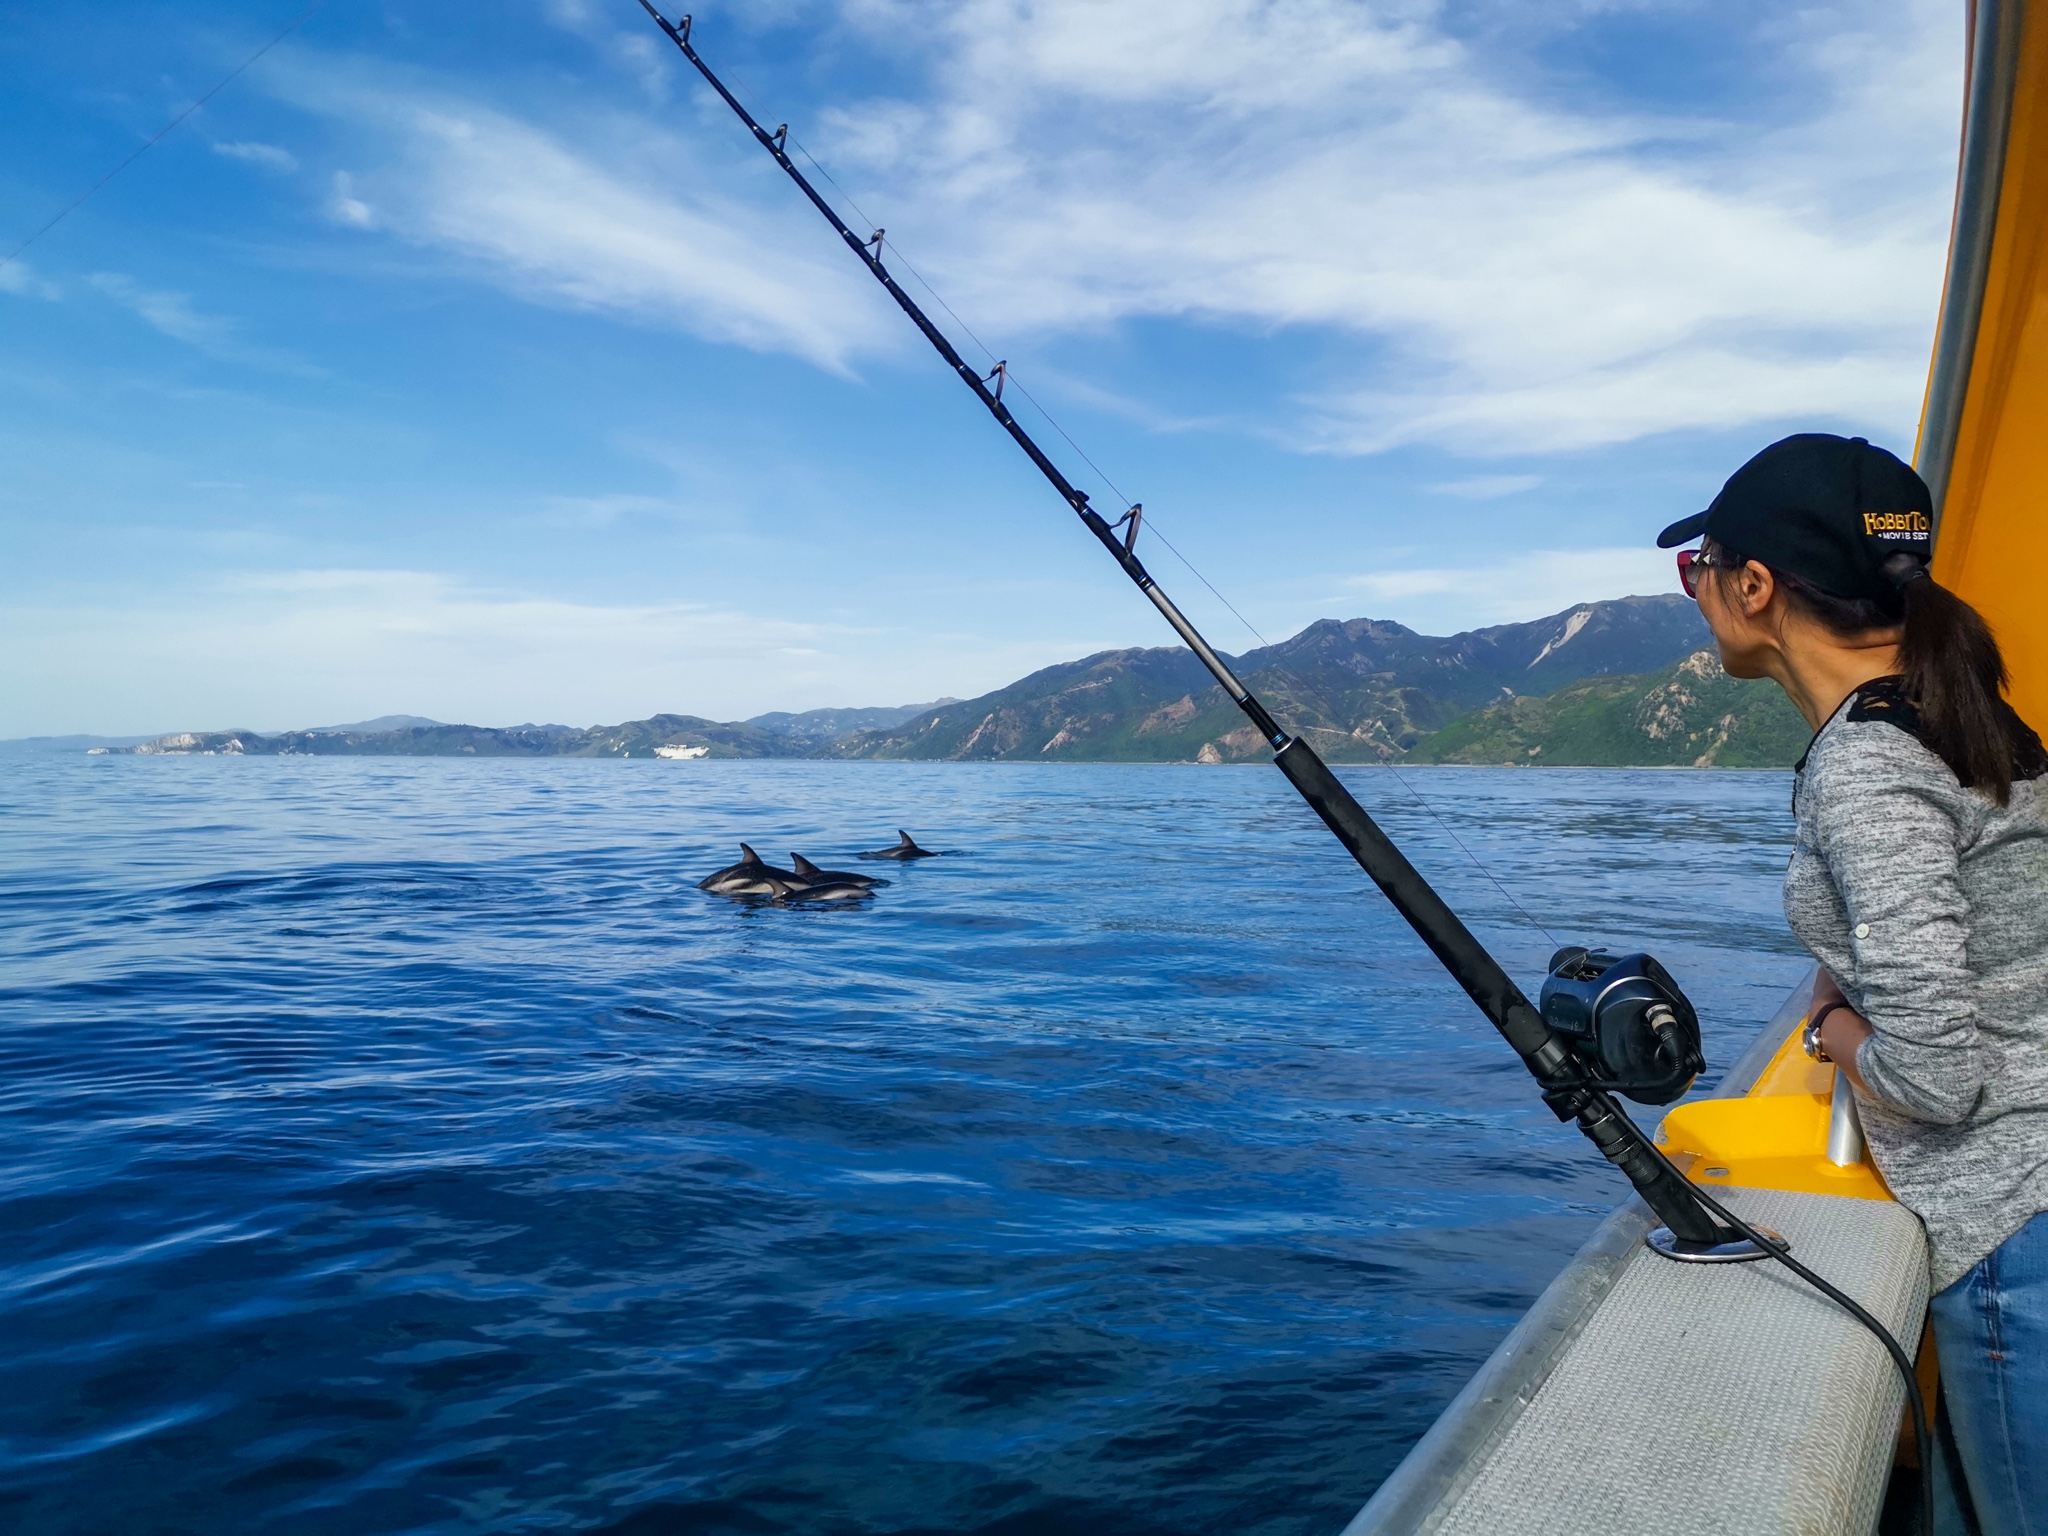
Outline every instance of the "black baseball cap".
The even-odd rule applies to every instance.
[[[1782,439],[1759,452],[1732,475],[1707,509],[1673,524],[1658,535],[1658,547],[1671,548],[1705,535],[1721,546],[1840,598],[1889,600],[1898,592],[1898,577],[1885,574],[1885,561],[1904,552],[1924,563],[1931,557],[1932,501],[1927,484],[1906,462],[1863,439],[1805,432]]]

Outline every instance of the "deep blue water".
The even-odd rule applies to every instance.
[[[698,1532],[1325,1533],[1339,1529],[1619,1195],[1618,1179],[1538,1104],[1519,1066],[1271,769],[61,757],[0,762],[0,1523],[34,1533]],[[1789,784],[1783,774],[1420,770],[1409,779],[1531,912],[1561,937],[1653,948],[1700,1004],[1715,1064],[1731,1060],[1803,969],[1778,912]],[[745,839],[831,863],[906,828],[950,855],[905,868],[869,910],[790,911],[733,904],[691,888]],[[1533,986],[1549,948],[1387,773],[1346,776],[1507,963]]]

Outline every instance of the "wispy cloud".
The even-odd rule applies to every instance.
[[[0,292],[21,296],[53,300],[61,298],[61,288],[39,276],[29,264],[18,258],[0,267]]]
[[[640,521],[697,524],[715,521],[722,515],[722,509],[708,509],[699,503],[674,496],[664,497],[633,493],[610,493],[573,496],[560,495],[543,498],[543,520],[554,524],[585,528],[602,528]]]
[[[366,202],[356,196],[354,180],[347,172],[336,172],[333,177],[327,207],[328,215],[336,222],[352,228],[366,230],[375,228],[379,222],[374,209]]]
[[[299,169],[298,158],[282,147],[259,142],[243,141],[239,142],[217,142],[212,145],[213,151],[217,154],[275,171],[290,172]]]
[[[1426,5],[1293,0],[822,0],[918,88],[827,109],[804,135],[977,329],[1015,351],[1030,338],[1157,317],[1260,333],[1319,332],[1358,340],[1356,364],[1319,367],[1315,383],[1240,424],[1306,452],[1360,454],[1423,441],[1477,455],[1586,449],[1681,428],[1722,428],[1775,419],[1840,420],[1903,432],[1916,402],[1939,280],[1959,90],[1953,18],[1941,0],[1888,0],[1856,14],[1804,13],[1779,22],[1780,44],[1805,72],[1805,115],[1775,128],[1607,112],[1526,89]],[[672,112],[534,121],[420,77],[302,54],[285,90],[350,128],[364,166],[336,183],[334,218],[459,256],[477,274],[538,301],[588,307],[847,370],[862,352],[902,345],[904,332],[793,196],[714,109],[686,134]],[[658,36],[619,28],[585,0],[548,0],[548,16],[629,70],[668,78]]]
[[[1330,602],[1347,613],[1360,604],[1374,617],[1393,619],[1429,633],[1447,633],[1470,626],[1535,619],[1582,601],[1676,591],[1675,567],[1667,551],[1634,547],[1524,550],[1506,559],[1437,566],[1386,569],[1347,578]]]
[[[550,24],[586,38],[618,65],[635,76],[650,97],[658,101],[667,99],[675,57],[667,40],[649,27],[637,7],[628,11],[599,6],[591,0],[545,0],[543,11]],[[615,22],[621,14],[641,24],[624,28]]]
[[[1519,97],[1423,8],[1313,0],[851,0],[877,40],[930,39],[930,97],[853,105],[829,118],[823,152],[852,169],[862,204],[912,242],[962,313],[1002,334],[1164,315],[1233,326],[1330,328],[1381,344],[1354,380],[1315,388],[1298,447],[1360,453],[1421,440],[1481,453],[1577,449],[1677,429],[1813,414],[1897,425],[1911,420],[1938,286],[1959,90],[1954,16],[1930,0],[1873,7],[1844,32],[1841,12],[1786,20],[1784,44],[1811,53],[1811,113],[1787,129],[1618,117]]]
[[[234,330],[232,321],[196,312],[187,294],[146,288],[125,274],[102,272],[91,274],[88,280],[99,291],[131,311],[165,336],[211,351],[231,342]]]
[[[937,637],[697,603],[602,603],[479,584],[432,571],[307,568],[222,574],[189,582],[177,590],[94,590],[61,603],[16,601],[0,607],[0,647],[18,664],[0,672],[0,736],[103,729],[240,726],[271,729],[399,711],[487,725],[542,718],[575,724],[606,723],[668,710],[730,719],[770,709],[872,701],[878,675],[922,698],[994,687],[1038,666],[1097,647],[1092,638],[1058,637],[1017,645],[960,634]]]
[[[280,73],[285,91],[301,105],[344,123],[360,163],[335,177],[328,211],[341,224],[380,231],[457,258],[469,273],[538,302],[611,313],[761,350],[789,352],[834,372],[846,373],[854,354],[899,346],[903,339],[855,271],[826,248],[785,199],[769,213],[710,191],[690,144],[641,119],[580,120],[581,142],[449,91],[387,76],[371,66],[315,63]]]
[[[130,311],[160,333],[221,361],[309,375],[319,372],[300,359],[282,351],[248,343],[241,337],[239,324],[230,318],[203,313],[195,308],[189,295],[147,287],[124,273],[97,272],[86,279],[94,289]]]
[[[1491,500],[1522,493],[1535,488],[1542,483],[1541,477],[1533,474],[1505,474],[1476,476],[1438,484],[1429,488],[1438,493],[1468,500]]]

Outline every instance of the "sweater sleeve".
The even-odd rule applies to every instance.
[[[1959,1123],[1975,1108],[1984,1080],[1984,1056],[1967,957],[1971,913],[1959,880],[1959,821],[1964,793],[1935,755],[1894,726],[1876,723],[1847,727],[1857,749],[1832,762],[1822,784],[1815,825],[1819,848],[1843,898],[1855,962],[1855,978],[1838,978],[1875,1033],[1856,1052],[1857,1071],[1875,1095],[1912,1118],[1943,1124]]]

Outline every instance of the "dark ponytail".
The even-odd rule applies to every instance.
[[[2043,743],[2003,698],[2008,672],[1990,626],[1970,604],[1933,580],[1921,558],[1905,553],[1889,556],[1882,569],[1897,591],[1889,600],[1838,597],[1762,562],[1795,604],[1834,634],[1852,638],[1878,629],[1903,626],[1899,655],[1903,692],[1918,714],[1918,738],[1944,761],[1963,787],[1981,790],[2000,806],[2008,804],[2013,780],[2042,772]],[[1717,545],[1720,555],[1739,569],[1750,557]]]
[[[1899,651],[1904,692],[1919,713],[1922,739],[1950,768],[1964,787],[1981,789],[2000,805],[2006,804],[2019,767],[2020,732],[2032,736],[2003,697],[2009,674],[1988,623],[1969,603],[1934,581],[1919,558],[1901,553],[1885,561],[1884,574],[1898,585],[1903,608],[1903,633]]]

